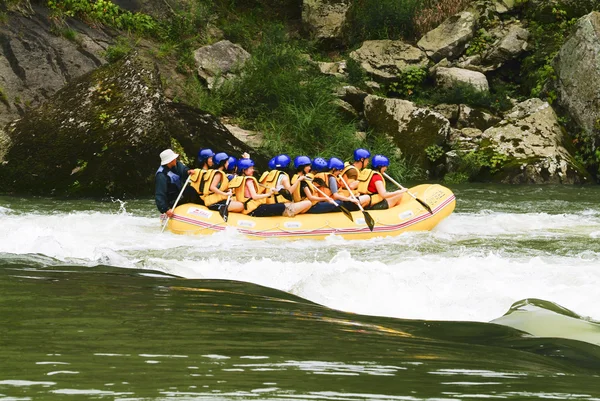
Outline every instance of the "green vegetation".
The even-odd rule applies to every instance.
[[[9,106],[8,98],[4,90],[0,87],[0,102],[4,103],[7,106]]]
[[[110,62],[115,62],[125,57],[134,47],[128,38],[124,36],[120,36],[116,41],[114,45],[108,46],[104,54],[105,58]]]
[[[472,1],[470,0],[353,0],[348,16],[349,20],[346,36],[349,44],[354,45],[366,40],[385,39],[403,39],[414,40],[437,26],[447,18],[462,10]]]
[[[95,23],[102,24],[123,30],[132,31],[138,33],[151,35],[156,33],[159,27],[158,23],[151,17],[147,15],[139,13],[132,13],[122,9],[118,6],[110,1],[106,0],[48,0],[47,4],[52,12],[55,19],[62,22],[67,17],[75,17]]]
[[[440,146],[436,144],[432,145],[431,145],[425,149],[425,154],[426,152],[427,157],[431,162],[435,162],[441,158],[445,153],[443,148]]]
[[[468,56],[476,55],[480,55],[484,53],[494,41],[493,37],[484,29],[482,28],[477,31],[477,32],[473,39],[470,41],[469,46],[466,50],[465,54]]]
[[[411,67],[399,74],[399,81],[391,84],[389,88],[390,92],[400,95],[400,97],[409,97],[413,95],[417,89],[422,87],[428,74],[426,69],[415,67]]]
[[[493,175],[501,171],[510,158],[506,155],[493,151],[490,147],[483,146],[476,150],[466,151],[455,150],[457,156],[453,163],[456,166],[451,173],[446,174],[443,181],[447,184],[454,184],[463,183],[474,179],[479,176],[482,170],[486,170]]]
[[[525,58],[522,65],[525,90],[530,93],[531,97],[537,97],[546,98],[551,104],[556,98],[556,94],[551,90],[546,93],[544,90],[548,83],[556,80],[556,75],[552,63],[560,48],[564,43],[571,29],[576,22],[575,18],[567,18],[567,12],[559,8],[552,8],[552,21],[539,22],[534,20],[530,23],[529,29],[531,33],[531,38],[529,42],[532,46],[532,50],[529,56]]]

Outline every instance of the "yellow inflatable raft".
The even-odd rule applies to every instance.
[[[408,194],[404,195],[400,204],[389,210],[369,210],[365,211],[376,221],[373,231],[368,228],[363,213],[359,211],[352,212],[353,222],[341,212],[321,214],[304,214],[293,217],[255,217],[230,212],[226,223],[218,212],[196,204],[185,204],[175,207],[174,214],[168,224],[170,231],[177,234],[211,234],[232,227],[251,238],[262,238],[321,239],[332,234],[339,235],[346,239],[367,239],[375,237],[395,236],[408,231],[423,231],[430,230],[452,213],[455,207],[455,196],[449,189],[437,184],[422,184],[408,190],[431,208],[433,214]]]

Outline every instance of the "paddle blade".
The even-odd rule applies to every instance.
[[[340,205],[339,207],[342,212],[346,217],[352,221],[354,221],[353,218],[353,217],[348,209],[343,206]]]
[[[429,211],[429,213],[433,215],[433,212],[431,208],[427,203],[420,199],[415,197],[415,200],[419,202],[425,209]]]
[[[229,221],[228,220],[228,205],[226,204],[224,205],[222,205],[219,209],[219,213],[225,222]]]
[[[373,231],[375,223],[374,219],[373,219],[369,213],[363,210],[363,214],[365,219],[365,221],[371,232],[372,231]]]

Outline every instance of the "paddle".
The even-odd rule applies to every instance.
[[[352,216],[349,210],[343,206],[342,205],[338,205],[332,198],[327,195],[317,187],[316,186],[311,184],[314,189],[318,191],[321,195],[327,199],[327,201],[335,205],[339,208],[346,217],[352,221],[354,221]],[[307,179],[307,181],[323,181],[318,178],[316,178],[313,180]]]
[[[356,197],[349,186],[346,182],[341,174],[340,173],[340,178],[345,186],[347,188],[350,195],[356,202],[359,208],[362,212],[364,216],[365,220],[366,223],[370,230],[373,231],[375,223],[374,219],[373,219],[369,213],[365,211],[360,202]]]
[[[219,213],[222,218],[223,218],[224,222],[227,222],[228,220],[228,207],[230,203],[232,195],[233,194],[228,195],[228,196],[225,204],[219,208]]]
[[[172,208],[174,210],[176,207],[186,187],[190,181],[191,177],[189,174],[183,186]],[[164,225],[162,226],[161,233],[164,232],[170,218],[168,215],[167,218],[165,221]]]
[[[429,211],[429,213],[433,215],[433,212],[430,206],[425,202],[417,197],[413,194],[407,190],[407,193],[418,202],[427,210]],[[383,171],[383,175],[394,184],[400,188],[401,189],[406,189],[402,185],[395,181],[394,179],[384,172]]]

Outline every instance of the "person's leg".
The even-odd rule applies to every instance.
[[[355,202],[349,201],[343,201],[342,204],[343,207],[350,211],[356,211],[360,210],[358,206]]]
[[[258,217],[282,216],[285,210],[285,204],[280,203],[278,204],[262,204],[255,209],[254,211],[250,213],[251,216]]]
[[[360,202],[363,207],[364,208],[368,206],[369,206],[371,198],[370,196],[365,194],[366,195],[360,195],[358,198]]]
[[[382,210],[389,209],[389,205],[386,199],[385,199],[380,202],[376,204],[372,205],[368,208],[366,209],[371,210]]]
[[[289,211],[288,214],[291,218],[292,217],[298,214],[302,214],[307,212],[312,206],[312,203],[308,200],[302,200],[304,201],[290,203],[286,203],[286,209]]]
[[[335,205],[329,202],[322,201],[324,202],[319,202],[312,206],[307,212],[307,213],[312,214],[318,214],[334,212],[340,211],[339,206],[342,202],[336,201]]]
[[[389,208],[393,208],[395,206],[399,204],[403,196],[403,194],[397,194],[392,197],[387,199],[389,207]]]
[[[232,200],[229,205],[228,207],[228,211],[237,213],[241,213],[244,211],[244,207],[243,203],[238,201]]]

